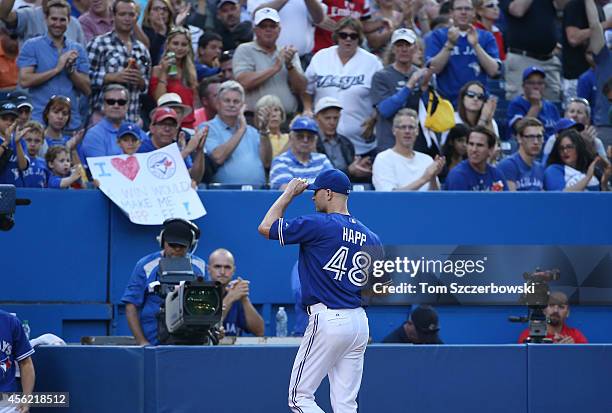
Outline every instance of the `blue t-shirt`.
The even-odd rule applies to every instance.
[[[158,295],[148,292],[148,287],[151,282],[158,281],[158,269],[159,261],[162,256],[162,250],[148,255],[139,260],[136,265],[120,302],[134,304],[140,311],[140,321],[143,333],[148,342],[154,345],[158,345],[158,338],[157,321],[156,317],[159,312],[162,300]],[[197,256],[192,255],[191,260],[193,271],[198,276],[202,276],[207,280],[206,271],[206,262]]]
[[[610,125],[609,117],[610,103],[607,97],[603,94],[603,90],[606,83],[610,78],[612,73],[612,58],[610,50],[604,45],[601,51],[594,57],[596,65],[594,73],[597,89],[600,92],[596,94],[595,105],[593,108],[593,112],[594,126]]]
[[[515,183],[517,191],[543,191],[544,171],[544,167],[539,161],[534,161],[531,167],[524,161],[518,152],[516,152],[498,164],[498,168],[506,179]]]
[[[225,336],[241,336],[243,331],[248,331],[245,313],[244,308],[241,301],[237,299],[232,305],[225,318],[224,322]]]
[[[11,184],[17,187],[23,187],[23,182],[21,179],[21,172],[19,169],[18,164],[17,149],[13,138],[8,145],[12,153],[4,169],[0,171],[0,184]],[[0,137],[0,145],[6,140]],[[26,162],[30,163],[29,159],[26,154]],[[24,154],[26,153],[24,150]]]
[[[461,162],[449,172],[444,185],[445,190],[483,191],[501,190],[492,188],[494,184],[503,186],[503,191],[507,191],[508,187],[504,175],[496,168],[487,164],[486,171],[482,174],[473,169],[467,159]]]
[[[270,186],[274,189],[279,189],[283,184],[287,184],[294,178],[301,178],[306,179],[310,182],[314,181],[318,174],[326,170],[333,169],[333,166],[325,154],[314,152],[310,153],[310,158],[306,164],[301,163],[295,156],[290,149],[274,158],[271,165],[270,174]]]
[[[33,354],[34,350],[31,346],[23,329],[20,320],[16,317],[7,312],[0,310],[0,391],[5,392],[13,392],[17,390],[17,386],[15,380],[16,362],[22,361]]]
[[[302,303],[304,307],[318,303],[323,303],[329,308],[339,309],[346,308],[356,308],[362,305],[361,291],[368,281],[367,273],[374,259],[378,259],[379,249],[383,249],[377,235],[356,219],[349,215],[318,213],[287,219],[281,218],[273,223],[269,233],[270,239],[278,239],[281,245],[300,243],[299,262],[299,274],[302,296]],[[372,251],[376,256],[372,257]]]
[[[464,84],[473,80],[478,80],[483,84],[487,84],[487,75],[485,71],[481,66],[479,62],[474,49],[467,40],[467,35],[460,35],[445,67],[436,77],[437,81],[437,88],[441,95],[452,102],[456,106],[459,91]],[[441,28],[434,31],[425,38],[425,59],[428,62],[438,54],[443,48],[448,38],[448,28]],[[478,33],[478,42],[490,57],[499,61],[499,53],[495,38],[490,32],[479,29],[476,29]]]
[[[549,101],[543,100],[542,108],[537,118],[543,123],[545,130],[544,136],[549,136],[555,133],[555,126],[560,117],[556,106]],[[511,129],[512,129],[515,123],[526,115],[532,105],[522,96],[518,96],[510,102],[507,112],[508,124]]]
[[[547,191],[562,191],[567,187],[575,185],[575,184],[586,176],[585,174],[567,165],[553,164],[546,167],[544,178],[544,186]],[[589,182],[585,190],[590,191],[600,191],[600,185],[599,180],[594,176]]]
[[[31,158],[29,167],[25,171],[21,171],[21,179],[23,187],[34,188],[43,188],[47,187],[47,182],[49,174],[49,171],[45,162],[42,158],[39,157]]]
[[[48,146],[48,148],[55,146],[66,146],[66,143],[70,140],[71,136],[65,135],[59,139],[55,139],[50,137],[45,137],[45,141]]]
[[[65,177],[59,176],[54,173],[50,171],[47,178],[47,186],[48,188],[59,189],[68,189],[68,187],[64,188],[61,187],[61,180],[65,178],[67,177]]]
[[[597,99],[597,88],[595,74],[594,70],[590,68],[581,75],[578,80],[577,89],[577,96],[585,99],[588,101],[591,108],[595,108],[596,103]],[[591,122],[593,122],[595,110],[591,110]]]

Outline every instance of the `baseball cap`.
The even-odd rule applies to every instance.
[[[566,130],[572,128],[576,129],[578,131],[583,131],[584,129],[584,125],[576,122],[574,120],[566,118],[562,118],[556,123],[555,128],[555,132],[558,133],[564,130]]]
[[[178,122],[178,118],[177,114],[175,110],[167,106],[162,106],[155,109],[152,118],[152,123],[155,124],[169,118],[173,119]]]
[[[184,117],[188,115],[192,112],[192,108],[190,106],[183,104],[182,99],[177,93],[165,93],[160,96],[157,102],[158,107],[163,106],[167,106],[173,108],[179,108],[182,112],[182,116]]]
[[[546,75],[543,69],[539,67],[535,66],[530,66],[523,71],[523,75],[522,78],[524,82],[529,76],[530,76],[534,73],[538,73],[545,77]]]
[[[351,184],[347,175],[338,169],[330,169],[322,172],[318,175],[313,183],[308,186],[308,189],[315,191],[321,189],[329,189],[334,192],[346,195],[349,195],[351,188]]]
[[[311,118],[307,116],[298,116],[292,121],[290,129],[292,131],[308,131],[317,134],[319,131],[317,123]]]
[[[26,92],[21,91],[17,91],[10,94],[10,98],[17,107],[18,109],[25,106],[30,107],[28,108],[33,109],[33,105],[29,96]]]
[[[128,135],[130,134],[134,136],[139,140],[140,140],[140,128],[136,125],[132,123],[126,122],[125,122],[119,127],[117,135],[117,139],[121,139],[123,136]]]
[[[173,221],[165,225],[163,231],[163,240],[170,244],[176,244],[181,245],[185,247],[190,247],[194,237],[193,230],[184,222],[178,221]]]
[[[315,114],[317,114],[321,111],[328,108],[334,108],[343,109],[342,105],[339,100],[333,97],[328,96],[320,99],[316,102],[315,107]]]
[[[0,103],[0,115],[11,114],[17,116],[18,116],[18,112],[16,104],[11,101],[6,100],[1,102]]]
[[[415,328],[419,333],[424,334],[435,334],[439,331],[438,316],[435,310],[431,306],[425,305],[418,305],[410,314],[409,318],[412,322]]]
[[[272,8],[267,7],[258,10],[254,15],[254,25],[257,26],[263,21],[267,19],[271,20],[277,23],[280,23],[280,17],[277,11]]]
[[[217,4],[217,9],[221,8],[223,4],[227,3],[238,4],[239,4],[239,0],[220,0]]]
[[[391,44],[393,44],[398,41],[401,40],[407,41],[408,43],[413,44],[415,43],[417,39],[417,35],[416,34],[413,30],[405,28],[401,28],[396,30],[392,33]]]

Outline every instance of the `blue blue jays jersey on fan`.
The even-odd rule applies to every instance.
[[[163,253],[159,251],[148,255],[139,260],[134,269],[123,296],[120,302],[134,304],[140,311],[140,321],[143,333],[148,342],[154,345],[158,344],[157,313],[158,315],[162,302],[162,298],[155,294],[148,292],[148,287],[150,283],[159,280],[158,273],[158,266]],[[193,255],[190,257],[193,270],[196,276],[203,276],[206,280],[206,265],[203,259]]]
[[[15,382],[15,372],[16,370],[15,363],[23,360],[32,355],[34,351],[29,342],[18,318],[4,311],[0,310],[0,391],[5,392],[13,392],[17,390],[17,386]]]
[[[35,157],[31,159],[30,166],[25,171],[21,171],[21,179],[24,187],[33,188],[43,188],[47,187],[47,180],[50,173],[47,167],[45,162],[41,157]]]
[[[225,336],[241,336],[243,331],[248,331],[245,312],[242,303],[238,300],[233,303],[225,318],[223,325],[225,332]]]
[[[300,243],[299,264],[299,274],[302,292],[302,305],[307,306],[321,302],[331,309],[356,308],[362,305],[361,290],[368,282],[367,275],[374,259],[368,251],[372,246],[381,247],[379,237],[351,215],[317,213],[286,220],[282,218],[276,221],[270,229],[269,238],[278,239],[281,245]]]

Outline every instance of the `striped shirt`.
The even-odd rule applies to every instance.
[[[274,189],[278,189],[283,185],[289,183],[294,178],[302,178],[308,180],[311,184],[319,173],[329,169],[333,169],[333,166],[325,154],[314,152],[310,153],[310,159],[304,164],[297,159],[290,149],[273,159],[270,172],[270,186]]]

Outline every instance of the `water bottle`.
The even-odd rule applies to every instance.
[[[167,55],[171,61],[170,64],[168,71],[168,76],[172,77],[176,77],[178,74],[178,69],[176,64],[176,60],[175,53],[173,52],[168,52]]]
[[[22,325],[22,327],[28,340],[30,339],[30,332],[31,332],[28,320],[23,320]]]
[[[287,314],[284,307],[279,307],[279,309],[276,315],[276,336],[279,337],[285,337],[287,336],[288,320]]]

